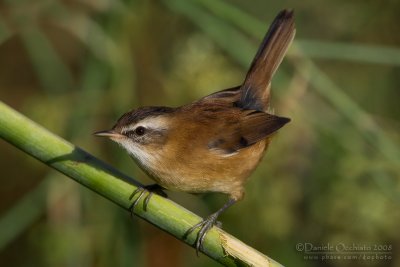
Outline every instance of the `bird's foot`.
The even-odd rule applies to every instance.
[[[147,207],[150,199],[154,193],[167,198],[167,194],[163,191],[164,189],[163,187],[157,184],[153,184],[142,187],[139,187],[130,195],[129,200],[133,200],[132,199],[135,195],[139,194],[137,198],[134,200],[129,208],[130,212],[131,212],[131,216],[133,216],[133,212],[135,208],[141,199],[145,196],[145,198],[143,204],[143,208],[146,212],[147,211]]]
[[[203,243],[206,235],[209,230],[215,225],[219,226],[222,224],[221,223],[217,221],[217,216],[218,218],[219,213],[215,213],[193,226],[188,230],[187,230],[183,236],[185,240],[191,232],[192,233],[196,228],[200,228],[200,230],[198,231],[196,239],[193,245],[195,246],[197,256],[199,256],[199,251],[203,249]]]

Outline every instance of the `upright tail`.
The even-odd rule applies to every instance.
[[[282,61],[285,54],[295,35],[295,28],[293,11],[283,10],[277,15],[265,36],[255,56],[241,88],[241,96],[238,104],[243,108],[263,111],[267,109],[269,104],[271,79]]]

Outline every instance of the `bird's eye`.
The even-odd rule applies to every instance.
[[[140,136],[144,135],[146,130],[145,127],[141,126],[140,126],[135,129],[135,133],[139,136]]]
[[[123,134],[125,135],[132,138],[135,136],[143,136],[146,132],[146,128],[142,126],[138,126],[136,129],[127,131]]]

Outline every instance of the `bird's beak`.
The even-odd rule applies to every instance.
[[[112,130],[106,130],[102,131],[99,131],[92,134],[100,137],[102,137],[117,138],[122,137],[122,135]]]

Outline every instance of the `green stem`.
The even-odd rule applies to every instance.
[[[30,155],[78,182],[127,210],[130,205],[129,196],[140,184],[79,148],[52,133],[1,102],[0,103],[0,137]],[[186,240],[182,240],[185,232],[193,225],[201,220],[201,218],[173,202],[155,194],[149,203],[147,211],[143,211],[143,202],[140,202],[135,211],[136,215],[142,218],[190,245],[194,243],[197,232],[191,234]],[[227,266],[247,265],[280,266],[278,263],[236,239],[215,226],[207,235],[204,244],[204,254],[217,261]]]

